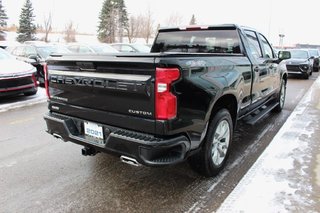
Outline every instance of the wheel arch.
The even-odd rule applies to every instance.
[[[237,119],[238,108],[238,104],[237,99],[233,94],[226,94],[222,96],[214,103],[210,115],[210,120],[211,120],[217,111],[224,108],[228,110],[231,116],[233,124],[234,129],[235,128]]]
[[[288,75],[288,73],[284,73],[282,76],[282,79],[285,80],[286,84],[287,83]]]

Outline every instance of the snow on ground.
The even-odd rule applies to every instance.
[[[317,167],[316,156],[320,146],[320,136],[319,132],[320,126],[320,110],[316,106],[320,104],[320,77],[317,80],[290,116],[287,121],[264,152],[217,211],[218,213],[243,212],[303,212],[318,212],[320,199],[319,194],[320,187],[317,183],[317,179],[315,173],[319,173],[319,164]]]
[[[32,96],[26,96],[20,95],[22,96],[3,97],[0,100],[0,112],[2,112],[14,109],[19,108],[26,106],[34,105],[34,104],[46,102],[47,99],[45,89],[40,87],[38,87],[38,93]]]

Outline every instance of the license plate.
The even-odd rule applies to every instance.
[[[89,122],[84,122],[84,130],[86,135],[96,138],[104,140],[103,135],[103,128],[97,124]]]

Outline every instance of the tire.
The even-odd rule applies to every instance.
[[[282,78],[280,90],[278,96],[277,101],[278,105],[271,111],[276,112],[278,113],[281,112],[284,106],[286,95],[286,81],[283,79]]]
[[[314,65],[313,70],[315,72],[319,72],[319,67],[315,67]]]
[[[305,73],[304,75],[303,73],[303,78],[305,79],[309,79],[309,75],[310,77],[309,73]]]
[[[44,88],[45,86],[45,78],[44,77],[40,77],[38,78],[39,86]]]
[[[31,96],[36,94],[37,93],[37,89],[32,90],[34,91],[26,92],[23,94],[26,96]]]
[[[211,120],[208,129],[206,136],[204,139],[201,149],[198,153],[194,155],[189,158],[189,163],[194,170],[202,175],[207,177],[211,177],[217,175],[224,167],[229,154],[229,152],[232,140],[233,130],[233,125],[231,115],[227,109],[220,109]]]

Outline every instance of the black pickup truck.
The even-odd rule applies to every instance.
[[[49,112],[44,116],[49,134],[64,141],[70,141],[84,146],[82,155],[94,155],[100,151],[117,155],[123,162],[135,165],[160,166],[179,163],[187,159],[195,170],[206,176],[216,175],[224,166],[231,146],[233,131],[239,118],[249,118],[248,123],[254,123],[272,110],[279,112],[283,107],[285,99],[287,76],[286,67],[282,60],[290,58],[290,53],[283,51],[276,56],[267,39],[260,33],[252,29],[233,25],[221,25],[217,26],[196,26],[180,28],[160,29],[149,54],[83,55],[54,55],[47,61],[46,88],[49,99],[48,103]]]

